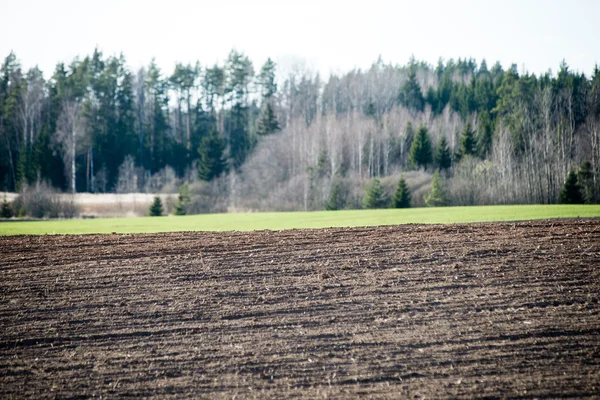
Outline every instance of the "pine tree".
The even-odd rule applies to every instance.
[[[0,216],[3,218],[11,218],[13,215],[13,211],[11,206],[7,199],[6,194],[2,203],[2,204],[0,212]]]
[[[418,130],[412,144],[409,157],[410,162],[413,168],[417,168],[422,167],[426,168],[428,164],[430,164],[432,160],[431,144],[427,129],[425,126],[421,125]]]
[[[379,179],[375,178],[371,182],[371,184],[367,186],[363,202],[364,207],[368,209],[385,208],[387,201],[386,201],[384,189]]]
[[[446,137],[442,135],[439,142],[435,152],[434,160],[436,165],[439,170],[446,170],[450,168],[452,160],[451,159],[451,153],[449,149]]]
[[[227,171],[227,162],[224,156],[225,145],[225,141],[219,137],[217,132],[213,130],[209,136],[203,138],[201,145],[198,150],[200,157],[198,167],[198,177],[203,180],[209,181]]]
[[[191,200],[189,192],[189,188],[187,184],[184,184],[179,187],[178,194],[178,203],[175,208],[175,215],[187,215],[187,206]]]
[[[560,194],[560,204],[583,204],[584,200],[581,192],[581,188],[578,181],[577,176],[574,171],[570,171],[568,175],[562,190]]]
[[[433,176],[432,183],[432,188],[430,194],[426,195],[424,199],[427,206],[434,207],[448,206],[449,200],[441,183],[441,177],[439,171],[436,171]]]
[[[162,216],[163,212],[163,207],[162,202],[159,196],[155,196],[154,200],[149,209],[149,215],[152,216]]]
[[[392,208],[411,208],[411,196],[410,191],[405,181],[403,176],[401,176],[398,185],[397,189],[392,200]]]

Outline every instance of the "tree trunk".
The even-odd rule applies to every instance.
[[[76,134],[74,128],[72,131],[71,156],[71,185],[72,193],[76,193]]]
[[[187,98],[187,124],[186,129],[187,133],[186,138],[186,147],[188,151],[188,153],[191,149],[191,98],[190,100],[191,95],[188,89]]]

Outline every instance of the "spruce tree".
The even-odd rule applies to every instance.
[[[320,151],[317,161],[317,173],[320,178],[331,175],[331,164],[328,152],[326,148],[325,148]]]
[[[280,126],[273,108],[273,101],[274,97],[277,92],[276,75],[276,65],[269,57],[263,66],[257,78],[257,82],[260,88],[262,100],[261,109],[261,114],[258,121],[257,134],[262,135],[268,135],[280,130]]]
[[[346,199],[345,192],[340,182],[336,180],[333,185],[331,191],[328,201],[325,208],[329,211],[344,209],[346,203]]]
[[[10,218],[13,216],[13,212],[12,208],[5,195],[2,204],[0,212],[0,216],[3,218]]]
[[[423,111],[425,103],[425,100],[419,84],[416,78],[416,67],[413,65],[411,65],[409,71],[408,78],[403,85],[399,93],[398,98],[399,103],[403,105],[409,109],[416,111]]]
[[[477,152],[480,158],[486,158],[490,152],[492,147],[494,127],[493,122],[487,111],[481,111],[478,116],[478,120],[479,132],[477,139]]]
[[[149,209],[149,216],[162,216],[163,212],[163,207],[162,202],[159,196],[155,196],[154,200]]]
[[[425,126],[421,125],[418,130],[412,144],[409,157],[410,162],[412,167],[415,168],[423,167],[426,168],[428,164],[430,164],[432,160],[431,144],[427,129]]]
[[[184,184],[179,187],[178,194],[178,203],[175,208],[175,215],[187,215],[187,205],[189,204],[190,200],[189,188],[187,184]]]
[[[260,135],[265,136],[280,130],[280,127],[271,103],[267,101],[264,106],[258,123],[257,132]]]
[[[452,160],[451,159],[451,154],[448,145],[446,137],[442,135],[436,149],[434,159],[436,166],[439,170],[446,170],[450,168]]]
[[[441,183],[441,177],[439,171],[436,171],[433,176],[432,183],[432,188],[430,194],[426,195],[424,199],[427,206],[434,207],[448,206],[449,200]]]
[[[581,188],[578,181],[577,176],[574,171],[570,171],[568,175],[562,190],[560,194],[560,204],[583,204],[584,200],[581,192]]]
[[[590,162],[586,160],[581,165],[578,172],[578,180],[580,187],[583,199],[586,204],[592,204],[594,199],[594,190],[593,173],[592,166]]]
[[[209,136],[203,138],[200,146],[198,150],[200,156],[198,166],[198,177],[205,181],[209,181],[216,177],[217,177],[227,170],[227,162],[224,156],[225,145],[225,141],[219,137],[217,132],[214,129]]]
[[[392,202],[392,208],[411,208],[411,196],[410,191],[405,181],[403,176],[401,176],[398,185],[397,189],[393,197]]]
[[[386,202],[384,189],[379,179],[375,178],[371,182],[371,184],[367,186],[363,202],[364,207],[368,209],[382,208],[386,208]]]
[[[463,157],[469,155],[474,155],[476,152],[476,148],[477,142],[476,144],[474,133],[472,129],[471,124],[468,122],[465,126],[462,132],[460,140],[460,144],[459,157]]]

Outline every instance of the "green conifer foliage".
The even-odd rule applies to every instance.
[[[409,109],[416,111],[423,111],[425,103],[425,100],[419,84],[416,78],[416,69],[414,65],[410,67],[408,78],[402,87],[399,93],[398,98],[399,103],[405,106]]]
[[[363,199],[363,203],[364,207],[368,209],[385,208],[386,204],[385,192],[383,187],[379,179],[375,178],[371,182],[371,184],[366,187],[365,195]]]
[[[584,200],[581,192],[581,188],[578,181],[577,176],[574,171],[570,171],[568,175],[562,190],[560,194],[560,204],[583,204]]]
[[[178,203],[175,208],[175,215],[187,215],[187,206],[191,199],[189,192],[189,188],[187,184],[184,184],[179,187],[178,194]]]
[[[460,140],[460,148],[459,153],[460,157],[470,155],[474,155],[476,152],[476,148],[477,142],[476,144],[474,133],[472,128],[470,122],[467,122],[462,132]]]
[[[221,139],[216,131],[214,131],[208,136],[203,138],[200,146],[198,150],[200,157],[198,167],[198,177],[203,180],[209,181],[216,177],[217,177],[227,170],[227,162],[224,156],[225,146],[225,140]]]
[[[434,207],[448,206],[449,200],[441,183],[441,177],[439,171],[436,171],[433,176],[431,192],[425,196],[425,202],[427,206]]]
[[[411,196],[410,191],[403,177],[401,177],[399,181],[398,186],[392,200],[392,208],[411,208]]]
[[[340,183],[337,179],[333,184],[330,195],[328,201],[326,205],[326,210],[330,211],[343,209],[346,204],[346,192],[342,186],[341,181]]]
[[[154,200],[149,209],[149,215],[152,216],[162,216],[163,212],[163,206],[160,197],[156,196],[155,196]]]
[[[438,144],[436,148],[434,159],[436,166],[439,170],[446,170],[450,168],[452,160],[451,159],[451,153],[447,141],[446,137],[442,135]]]
[[[414,168],[425,167],[432,162],[432,155],[431,144],[427,129],[425,126],[421,125],[418,130],[414,139],[412,143],[409,157],[412,167]]]
[[[584,161],[581,165],[578,174],[578,182],[579,182],[583,199],[586,204],[592,204],[594,200],[594,192],[593,171],[591,163],[588,161]]]
[[[265,136],[280,130],[279,124],[272,106],[270,102],[266,102],[261,113],[261,116],[258,122],[257,133],[260,135]]]

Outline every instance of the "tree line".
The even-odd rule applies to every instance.
[[[299,68],[283,76],[270,58],[257,71],[249,57],[233,49],[223,63],[210,66],[177,63],[171,72],[162,71],[154,61],[134,72],[127,65],[124,55],[106,57],[97,48],[92,55],[58,64],[48,81],[37,67],[24,71],[13,52],[5,58],[0,71],[0,185],[4,191],[18,191],[42,181],[64,192],[104,192],[166,191],[166,182],[187,183],[198,204],[188,211],[219,211],[236,209],[283,210],[365,207],[365,184],[380,178],[388,205],[401,174],[415,205],[424,205],[435,171],[439,171],[450,204],[555,203],[561,201],[560,193],[570,173],[575,175],[583,202],[600,202],[600,72],[596,66],[591,77],[572,71],[564,61],[556,72],[536,76],[512,66],[505,70],[498,62],[489,69],[485,60],[478,63],[474,59],[440,60],[436,66],[412,59],[405,65],[390,65],[379,59],[367,70],[354,70],[322,80],[319,74]]]

